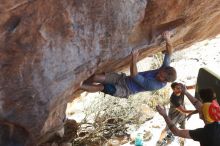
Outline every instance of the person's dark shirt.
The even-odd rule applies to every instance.
[[[175,108],[179,107],[180,105],[184,107],[185,107],[184,104],[184,94],[182,94],[178,96],[173,93],[172,94],[170,98],[170,104],[169,115],[172,115],[173,119],[175,116],[182,115],[183,115],[183,114]]]
[[[206,124],[204,127],[205,128],[200,128],[193,130],[189,130],[190,137],[194,140],[197,141],[199,141],[201,146],[220,146],[220,122],[214,122],[210,124]]]

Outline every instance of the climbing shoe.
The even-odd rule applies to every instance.
[[[165,138],[163,139],[161,140],[163,141],[157,141],[156,146],[165,146],[166,144],[167,143]]]

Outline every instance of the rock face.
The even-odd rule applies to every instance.
[[[220,4],[219,0],[171,0],[167,1],[161,0],[64,0],[1,0],[0,5],[0,123],[3,127],[15,129],[19,129],[19,136],[28,137],[35,143],[40,143],[44,141],[45,137],[51,134],[62,126],[65,115],[66,103],[74,98],[74,93],[78,87],[80,82],[96,72],[107,71],[112,71],[128,65],[130,59],[129,55],[132,49],[141,49],[141,58],[164,49],[161,43],[161,38],[160,33],[166,30],[171,30],[174,34],[172,38],[173,45],[178,49],[184,48],[195,42],[215,36],[220,32]],[[25,138],[22,144],[29,145]],[[2,142],[0,145],[7,145]],[[1,136],[4,132],[0,131]]]

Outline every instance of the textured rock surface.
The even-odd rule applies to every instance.
[[[52,133],[63,126],[63,122],[66,104],[72,98],[80,82],[98,71],[112,71],[128,65],[130,51],[134,48],[142,49],[141,54],[143,57],[163,49],[160,45],[160,33],[166,30],[172,30],[174,34],[172,40],[174,45],[177,49],[181,49],[195,42],[217,35],[220,31],[220,0],[171,0],[167,1],[161,0],[67,0],[1,0],[0,5],[0,117],[2,125],[6,123],[16,128],[22,127],[26,130],[20,130],[21,135],[25,136],[29,135],[35,142]]]

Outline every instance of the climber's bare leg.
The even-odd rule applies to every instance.
[[[101,84],[92,84],[82,83],[80,87],[80,89],[81,89],[88,92],[95,92],[102,91],[104,88],[105,87]]]
[[[100,74],[95,74],[93,78],[93,82],[102,83],[104,82],[106,78],[104,73]]]
[[[80,89],[86,91],[91,92],[95,92],[102,91],[104,88],[105,87],[101,84],[99,83],[103,83],[105,80],[105,74],[103,73],[101,74],[96,74],[92,76],[86,80],[82,82],[81,81]]]
[[[86,83],[90,83],[88,84],[97,83],[103,83],[105,80],[105,74],[103,73],[101,74],[96,74],[92,76],[83,82]]]

